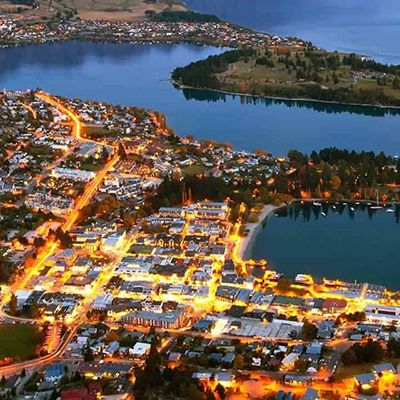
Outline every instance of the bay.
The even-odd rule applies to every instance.
[[[266,259],[268,263],[268,268],[283,273],[285,277],[293,278],[299,273],[307,273],[319,278],[324,277],[349,281],[368,282],[384,285],[393,290],[400,290],[400,254],[397,247],[400,224],[400,212],[398,208],[395,213],[389,213],[384,210],[370,210],[369,207],[352,205],[354,212],[350,210],[350,205],[344,206],[336,206],[336,211],[331,207],[317,207],[310,204],[304,206],[295,204],[271,217],[260,226],[256,236],[246,252],[252,259]],[[325,211],[326,217],[321,214]]]
[[[383,151],[396,156],[400,151],[399,111],[367,107],[346,106],[307,102],[264,100],[249,97],[233,96],[203,91],[176,89],[169,80],[171,71],[175,68],[220,52],[225,49],[184,44],[176,45],[153,45],[64,42],[9,49],[0,49],[0,88],[11,90],[23,90],[39,87],[48,92],[70,97],[79,97],[118,104],[139,106],[154,109],[165,114],[169,125],[180,135],[192,134],[199,138],[229,142],[237,148],[249,150],[264,148],[277,155],[286,155],[288,150],[293,148],[306,152],[332,146],[357,150]]]

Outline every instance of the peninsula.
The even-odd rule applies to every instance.
[[[256,96],[295,99],[305,99],[346,104],[355,104],[396,107],[400,107],[400,66],[382,64],[361,55],[325,51],[317,48],[308,43],[307,46],[278,46],[256,47],[234,50],[193,63],[185,67],[175,69],[172,74],[173,81],[182,87],[187,87],[219,91],[236,94],[247,94]]]

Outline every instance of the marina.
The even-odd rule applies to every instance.
[[[398,290],[400,286],[400,271],[398,267],[400,257],[397,251],[397,237],[400,227],[400,207],[389,204],[377,205],[371,202],[316,202],[297,202],[286,208],[278,210],[260,224],[259,228],[244,253],[246,259],[267,259],[267,268],[282,274],[287,278],[293,278],[298,274],[308,274],[319,280],[323,278],[338,279],[349,281],[368,282],[385,285],[392,290]]]

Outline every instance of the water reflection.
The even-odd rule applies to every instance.
[[[299,273],[306,273],[317,277],[337,278],[349,281],[358,281],[382,284],[393,290],[400,290],[400,254],[398,250],[398,238],[400,226],[400,206],[388,205],[381,209],[374,209],[375,204],[355,203],[318,203],[307,202],[303,204],[297,203],[288,208],[281,210],[264,222],[247,254],[250,259],[266,259],[270,268],[291,277]]]
[[[397,111],[363,107],[351,107],[322,103],[265,99],[227,95],[203,91],[177,90],[169,80],[171,71],[175,68],[220,52],[225,49],[184,44],[178,45],[142,45],[70,42],[11,49],[0,49],[0,87],[12,90],[23,90],[40,87],[49,92],[69,97],[78,97],[125,105],[134,105],[158,110],[166,115],[169,124],[181,136],[192,134],[199,138],[228,142],[237,148],[249,150],[264,148],[277,155],[285,155],[291,147],[304,152],[309,152],[326,147],[335,147],[362,150],[384,151],[392,156],[400,152],[400,136],[398,132],[398,120]]]
[[[312,110],[320,113],[337,114],[344,113],[374,117],[383,117],[388,115],[395,116],[400,115],[400,109],[376,107],[370,106],[345,105],[328,103],[311,101],[291,100],[264,98],[256,96],[244,96],[236,94],[231,95],[220,92],[199,90],[195,89],[185,89],[187,88],[181,90],[186,100],[192,100],[210,102],[226,102],[227,97],[238,98],[242,104],[264,105],[267,107],[278,105],[283,105],[290,108],[296,108]]]

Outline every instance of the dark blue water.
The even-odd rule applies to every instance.
[[[169,124],[181,135],[193,134],[197,137],[232,143],[235,147],[250,150],[262,147],[278,155],[284,155],[291,147],[306,152],[330,146],[360,150],[384,151],[394,155],[400,153],[400,117],[399,113],[367,107],[341,106],[304,102],[263,100],[231,96],[223,96],[202,91],[180,91],[169,82],[170,73],[174,68],[222,51],[221,49],[188,45],[139,45],[66,42],[48,45],[38,45],[22,48],[0,50],[0,88],[19,90],[40,87],[49,92],[66,96],[105,101],[117,104],[140,106],[155,109],[165,114]]]
[[[267,259],[269,268],[282,272],[288,277],[293,277],[298,273],[306,273],[318,277],[338,278],[349,281],[354,280],[382,284],[394,290],[400,290],[400,254],[398,250],[398,239],[400,231],[400,210],[395,213],[388,213],[384,210],[372,211],[367,209],[351,211],[348,206],[343,209],[342,213],[334,212],[332,208],[326,211],[327,217],[321,216],[321,208],[308,205],[306,209],[301,206],[293,206],[289,212],[282,212],[277,216],[273,216],[264,224],[248,252],[255,259]]]
[[[188,6],[198,11],[218,15],[220,18],[262,31],[284,36],[293,36],[312,41],[315,44],[330,50],[336,50],[370,55],[382,62],[395,63],[400,63],[400,2],[396,0],[185,0]]]

